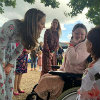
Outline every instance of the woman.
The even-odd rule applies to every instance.
[[[57,65],[62,65],[63,54],[64,52],[63,48],[60,46],[59,45],[59,49],[57,51]]]
[[[89,65],[87,69],[85,71],[82,78],[82,83],[80,89],[78,91],[78,95],[77,100],[100,100],[100,26],[98,27],[96,27],[90,30],[87,36],[86,47],[87,45],[87,50],[91,55],[93,59],[93,60]]]
[[[57,65],[56,53],[57,49],[59,46],[59,37],[61,33],[61,30],[59,21],[56,19],[55,19],[52,21],[51,28],[46,30],[44,35],[44,39],[43,52],[43,57],[42,62],[43,62],[41,75],[48,73],[48,71],[52,70],[51,65]]]
[[[79,77],[80,76],[82,76],[82,74],[86,67],[85,64],[86,66],[86,60],[89,55],[89,54],[86,50],[86,46],[85,41],[87,33],[87,31],[86,27],[82,24],[76,24],[73,29],[72,32],[72,37],[71,44],[68,48],[65,54],[65,59],[63,65],[64,66],[60,68],[64,69],[62,70],[68,73],[65,74],[68,74],[73,73]],[[62,92],[65,87],[64,82],[66,81],[66,82],[68,85],[72,83],[73,82],[70,80],[71,82],[67,82],[69,81],[68,79],[66,80],[63,79],[63,76],[62,78],[56,75],[46,74],[42,76],[38,83],[38,84],[34,90],[39,96],[40,97],[44,100],[46,100],[48,92],[50,92],[50,100],[56,100]],[[81,81],[80,79],[79,82],[79,86],[81,82]],[[83,53],[84,51],[84,55]],[[67,87],[68,89],[68,86]]]
[[[40,36],[40,34],[42,30],[45,26],[45,14],[41,11],[34,8],[30,9],[25,13],[25,15],[23,22],[22,20],[15,19],[17,20],[11,20],[5,23],[2,27],[0,31],[0,100],[12,100],[13,91],[14,79],[14,74],[16,66],[16,60],[20,55],[23,49],[23,48],[30,49],[34,48],[36,46],[37,42],[37,40]],[[16,46],[15,46],[18,41],[19,45],[16,49]]]

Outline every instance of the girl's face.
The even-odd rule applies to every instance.
[[[87,52],[90,53],[91,53],[92,49],[92,44],[87,38],[86,42]]]
[[[43,29],[44,27],[45,29],[45,23],[46,17],[44,16],[38,23],[38,31],[40,34]]]
[[[85,29],[81,28],[78,28],[72,33],[73,37],[74,38],[79,41],[83,41],[84,40],[86,36],[86,32]]]
[[[57,29],[58,25],[58,21],[57,20],[53,20],[52,24],[52,28],[55,29]]]

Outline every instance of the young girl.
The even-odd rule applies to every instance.
[[[93,59],[92,63],[90,63],[90,64],[86,70],[85,71],[83,75],[82,82],[80,89],[79,88],[78,93],[77,100],[100,100],[100,26],[95,28],[94,28],[91,30],[89,32],[87,36],[86,47],[87,45],[87,50],[91,55]]]
[[[66,75],[66,77],[69,76],[70,72],[72,74],[73,72],[74,76],[76,73],[79,79],[81,75],[82,76],[84,69],[85,71],[86,60],[89,55],[89,54],[86,49],[86,46],[85,41],[87,33],[87,29],[86,29],[85,25],[84,25],[80,23],[76,24],[73,28],[72,33],[73,39],[71,41],[71,46],[69,47],[68,48],[65,54],[64,60],[63,67],[61,67],[64,72],[67,72],[65,73],[69,75]],[[42,76],[41,77],[38,83],[38,84],[34,90],[39,96],[40,97],[44,100],[46,100],[48,92],[50,92],[50,100],[56,100],[64,90],[64,86],[65,80],[61,79],[62,78],[56,75],[46,74]],[[68,80],[67,78],[66,83],[71,86],[74,84],[72,84],[72,80]],[[81,84],[81,80],[77,81],[76,79],[75,82],[76,83],[80,86]],[[84,51],[84,55],[83,53]],[[68,87],[69,89],[69,86]]]
[[[39,71],[42,71],[42,53],[41,49],[38,53],[38,64],[37,64],[39,67]]]
[[[26,49],[23,49],[23,51],[21,55],[17,58],[16,63],[15,77],[14,86],[14,90],[13,94],[16,96],[17,95],[19,95],[19,93],[23,93],[25,92],[21,90],[20,85],[22,77],[23,74],[26,73],[27,73],[28,59],[28,53],[30,53],[30,51]],[[16,43],[16,47],[20,44]]]

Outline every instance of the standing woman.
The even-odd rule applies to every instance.
[[[34,48],[36,46],[37,42],[37,40],[40,36],[40,34],[42,30],[45,26],[45,14],[41,11],[34,8],[30,9],[29,9],[26,13],[23,21],[18,19],[14,20],[11,20],[5,23],[2,27],[0,31],[0,100],[12,100],[13,91],[14,81],[14,74],[16,67],[16,59],[19,57],[23,50],[23,48],[30,49]],[[17,48],[15,47],[17,41],[19,44]]]
[[[51,65],[57,65],[57,61],[56,54],[57,49],[59,46],[59,37],[61,33],[61,29],[59,21],[57,19],[53,19],[51,26],[51,28],[46,30],[44,35],[44,39],[43,54],[43,58],[42,62],[43,66],[42,64],[42,70],[41,75],[48,73],[48,71],[52,70]]]

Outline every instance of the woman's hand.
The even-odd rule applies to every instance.
[[[55,53],[50,53],[50,54],[53,58],[53,54]]]
[[[7,64],[7,65],[4,69],[7,76],[9,74],[11,70],[13,65],[11,64]]]
[[[3,67],[4,69],[5,67],[5,63],[2,63]]]
[[[54,53],[50,53],[50,57],[52,60],[52,56],[53,58]]]

